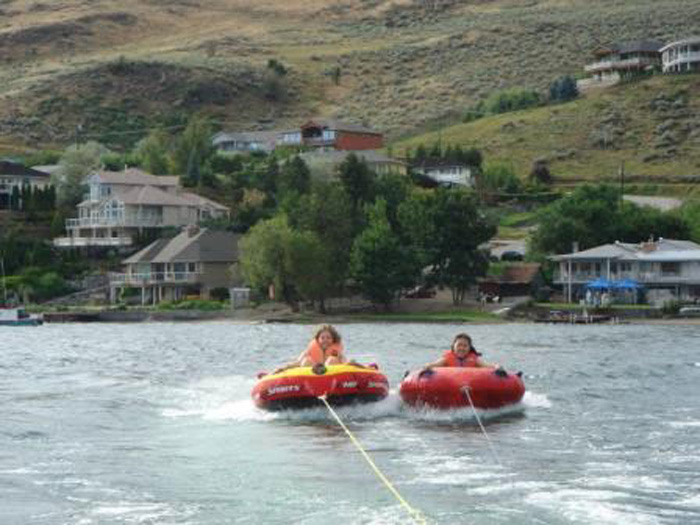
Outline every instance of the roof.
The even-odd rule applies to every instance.
[[[606,244],[583,251],[556,255],[549,258],[553,260],[558,261],[567,260],[591,260],[608,259],[657,261],[668,260],[693,260],[697,257],[690,252],[700,253],[700,245],[691,241],[667,239],[662,238],[657,241],[635,244],[617,242],[612,244]]]
[[[203,207],[207,206],[217,210],[224,211],[229,211],[228,207],[200,195],[194,193],[181,191],[177,195],[194,205],[199,207]]]
[[[606,259],[611,259],[624,257],[634,253],[635,250],[628,245],[620,243],[616,243],[612,244],[607,244],[599,246],[586,250],[565,254],[556,255],[551,257],[552,260],[583,260]]]
[[[197,262],[215,262],[232,263],[238,260],[238,241],[241,236],[229,232],[204,229],[199,230],[188,227],[172,239],[160,239],[123,261],[123,264],[150,263]]]
[[[49,178],[49,174],[45,172],[32,168],[27,167],[20,163],[8,160],[0,160],[0,175],[4,175],[28,177],[32,177],[45,179]]]
[[[148,174],[138,169],[130,168],[126,170],[117,172],[100,170],[92,174],[98,176],[102,183],[121,185],[140,185],[163,186],[179,186],[179,176],[161,176]]]
[[[667,250],[644,253],[639,253],[636,258],[641,261],[654,262],[666,262],[689,261],[700,261],[700,249],[695,250]]]
[[[195,204],[179,195],[172,194],[153,186],[147,185],[145,186],[129,188],[123,191],[115,190],[113,197],[121,201],[125,204],[136,205],[182,206],[191,207]]]
[[[683,45],[694,44],[700,44],[700,36],[692,36],[676,41],[672,42],[663,46],[659,51],[663,52],[670,48]]]
[[[344,161],[350,154],[354,154],[360,159],[369,164],[398,164],[405,165],[406,163],[400,160],[395,159],[379,151],[375,150],[349,151],[350,150],[334,150],[330,151],[311,151],[300,154],[299,157],[306,162],[321,161],[326,161],[338,164]]]
[[[602,46],[594,52],[594,54],[601,55],[612,53],[619,53],[617,54],[636,52],[660,52],[663,46],[663,43],[653,40],[638,40],[634,41],[620,42],[613,43],[608,46]]]
[[[302,129],[310,127],[319,127],[324,129],[340,131],[347,131],[359,133],[367,133],[380,135],[381,133],[368,127],[363,125],[359,125],[332,119],[312,119],[301,125],[300,128]]]

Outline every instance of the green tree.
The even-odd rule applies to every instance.
[[[281,199],[290,194],[302,195],[309,192],[311,185],[311,176],[309,168],[303,160],[299,156],[295,156],[283,164],[281,171],[279,175],[277,185]]]
[[[281,297],[285,303],[297,306],[298,296],[289,270],[288,255],[288,248],[293,232],[285,215],[279,215],[268,220],[261,221],[250,229],[248,233],[241,239],[241,256],[240,265],[242,274],[246,280],[252,287],[266,292],[269,286],[273,285],[276,296]]]
[[[349,261],[349,255],[354,237],[354,227],[351,216],[352,212],[348,197],[342,186],[336,183],[319,182],[315,184],[310,194],[302,197],[299,201],[298,205],[290,214],[290,220],[295,228],[313,232],[323,244],[330,255],[330,278],[327,282],[329,287],[327,294],[340,289],[346,279]]]
[[[454,304],[461,304],[469,287],[476,282],[477,277],[484,275],[488,267],[488,258],[479,246],[492,238],[496,231],[495,225],[488,220],[478,207],[476,197],[471,191],[464,189],[447,189],[441,188],[433,192],[425,191],[415,193],[399,208],[399,218],[405,232],[414,248],[421,255],[422,263],[430,268],[429,279],[434,284],[450,287]]]
[[[92,172],[100,168],[101,164],[100,160],[102,155],[108,153],[107,149],[99,143],[91,141],[83,145],[69,146],[61,157],[58,170],[52,177],[52,184],[56,189],[56,199],[59,206],[73,207],[82,201],[86,190],[84,179]]]
[[[157,175],[164,175],[170,172],[168,157],[170,144],[170,138],[165,131],[158,129],[152,131],[136,145],[135,153],[145,171]]]
[[[566,75],[553,80],[549,87],[549,99],[553,102],[565,102],[578,98],[579,93],[576,81],[573,77]]]
[[[302,299],[315,302],[318,306],[320,312],[325,313],[325,300],[335,284],[331,252],[315,233],[307,231],[297,231],[293,230],[289,236],[285,252],[285,265],[291,280],[294,284],[294,288]]]
[[[402,245],[398,237],[392,230],[387,217],[386,202],[380,198],[368,208],[368,223],[366,228],[354,241],[351,256],[351,274],[359,284],[364,295],[374,303],[389,309],[401,290],[412,286],[418,281],[419,269],[418,259],[412,251]]]
[[[370,169],[365,161],[353,153],[350,153],[338,167],[338,173],[340,181],[350,199],[355,226],[359,228],[362,218],[361,216],[363,203],[368,203],[374,200],[373,187],[375,175]]]
[[[198,162],[200,171],[204,164],[209,162],[215,151],[211,140],[212,134],[212,129],[211,124],[208,118],[201,116],[194,116],[189,121],[185,129],[176,141],[172,156],[172,167],[175,173],[182,175],[187,174],[192,162]]]
[[[538,226],[530,240],[530,251],[537,256],[555,253],[569,253],[572,249],[572,245],[575,241],[581,250],[616,241],[629,242],[640,242],[652,237],[680,238],[685,240],[690,234],[690,228],[680,215],[673,213],[666,213],[647,207],[641,207],[621,200],[618,187],[603,185],[583,185],[568,195],[542,209],[537,218]]]

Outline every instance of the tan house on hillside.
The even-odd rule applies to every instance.
[[[130,246],[136,233],[146,230],[195,225],[201,220],[228,216],[228,208],[218,203],[182,189],[177,176],[155,176],[136,169],[130,169],[122,172],[98,171],[85,178],[88,190],[85,200],[78,205],[78,217],[66,221],[67,236],[54,239],[54,246],[61,247],[112,246],[117,247]]]
[[[195,226],[188,226],[173,239],[160,239],[123,261],[124,272],[110,274],[110,299],[115,303],[126,289],[139,289],[141,304],[156,304],[162,300],[174,301],[193,295],[206,299],[211,298],[211,291],[218,288],[229,288],[236,284],[231,268],[238,260],[238,243],[240,236],[232,233],[199,228]]]

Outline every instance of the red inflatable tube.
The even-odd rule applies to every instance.
[[[430,370],[413,372],[406,376],[400,386],[400,395],[403,401],[410,406],[447,409],[471,407],[470,399],[476,409],[493,409],[500,408],[520,402],[524,396],[525,386],[519,374],[509,374],[502,369],[462,367],[438,367]]]
[[[326,395],[329,404],[337,406],[341,405],[379,401],[388,395],[389,385],[387,378],[375,368],[363,367],[345,364],[315,367],[303,367],[293,368],[277,374],[263,376],[253,388],[251,395],[256,406],[271,411],[306,408],[321,405],[320,396]]]

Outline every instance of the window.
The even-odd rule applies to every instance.
[[[323,140],[327,141],[332,140],[334,140],[336,135],[335,130],[323,130]]]
[[[677,262],[661,262],[661,272],[663,276],[667,276],[678,275],[680,274],[680,264]]]

